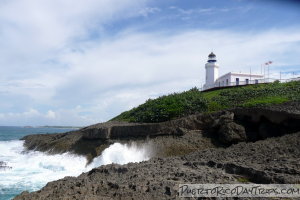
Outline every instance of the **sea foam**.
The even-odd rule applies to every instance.
[[[149,159],[146,148],[142,147],[138,147],[135,145],[128,145],[117,143],[111,145],[103,151],[102,155],[94,159],[94,160],[90,165],[86,165],[87,162],[85,157],[68,153],[52,155],[36,151],[24,151],[23,141],[0,141],[0,161],[4,161],[10,169],[0,169],[0,199],[10,199],[5,197],[11,197],[25,190],[34,191],[39,189],[44,186],[47,182],[60,179],[66,176],[77,176],[94,168],[103,165],[112,163],[123,164],[131,162],[138,162]]]

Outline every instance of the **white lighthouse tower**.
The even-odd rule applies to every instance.
[[[215,81],[218,79],[219,75],[219,66],[217,64],[216,55],[212,52],[211,52],[208,57],[208,60],[205,66],[206,72],[206,81],[204,86],[204,90],[205,89],[209,88],[214,87]]]

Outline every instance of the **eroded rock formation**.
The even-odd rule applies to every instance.
[[[92,125],[79,130],[66,133],[56,134],[30,135],[24,137],[25,142],[25,146],[29,150],[37,150],[52,153],[57,153],[70,152],[81,155],[85,155],[91,161],[95,157],[100,155],[104,149],[114,142],[121,142],[126,143],[131,141],[148,142],[154,142],[157,148],[165,151],[164,146],[171,146],[171,144],[167,144],[169,139],[176,147],[186,143],[193,144],[192,140],[203,142],[203,144],[191,145],[194,151],[208,144],[208,148],[223,146],[229,146],[236,143],[246,141],[255,141],[274,136],[281,136],[286,134],[295,132],[300,129],[300,109],[299,102],[293,102],[270,107],[256,108],[243,108],[207,114],[203,114],[193,115],[171,121],[159,123],[137,123],[115,122],[109,122]],[[169,155],[182,155],[174,153]],[[161,155],[158,151],[155,155]],[[190,152],[193,150],[184,152]]]
[[[69,177],[49,183],[39,191],[31,193],[25,192],[15,198],[17,200],[56,199],[173,199],[177,197],[178,183],[238,183],[242,182],[261,183],[300,183],[300,102],[291,102],[283,104],[258,108],[241,108],[214,113],[194,115],[167,122],[151,124],[135,124],[120,122],[111,122],[93,125],[77,131],[62,134],[44,135],[33,135],[24,137],[25,145],[28,149],[34,149],[42,151],[49,151],[53,153],[69,151],[83,155],[91,159],[100,154],[108,145],[117,141],[125,143],[132,141],[143,143],[147,142],[152,144],[155,151],[151,160],[138,163],[132,163],[125,165],[109,165],[96,168],[77,177]]]
[[[87,173],[84,173],[78,177],[67,177],[63,179],[49,183],[42,190],[32,193],[24,192],[14,200],[58,199],[87,199],[91,200],[95,199],[175,199],[178,191],[179,183],[243,183],[247,182],[258,183],[299,183],[300,179],[300,132],[275,138],[271,138],[253,143],[241,143],[225,148],[215,148],[197,151],[182,157],[155,158],[139,163],[132,163],[125,165],[117,165],[113,164],[96,168]]]

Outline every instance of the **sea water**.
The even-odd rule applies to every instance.
[[[47,182],[57,180],[67,176],[77,176],[92,169],[92,168],[111,163],[125,164],[129,162],[138,162],[149,159],[146,149],[144,148],[133,146],[129,146],[118,143],[113,144],[103,151],[102,155],[94,159],[94,160],[90,165],[86,165],[87,161],[85,157],[67,153],[52,155],[46,153],[35,151],[25,151],[23,144],[24,142],[18,139],[28,134],[49,133],[54,133],[70,131],[70,129],[52,128],[34,128],[12,127],[0,127],[0,161],[5,162],[7,167],[0,169],[0,200],[8,200],[25,190],[30,191],[35,191],[45,186]]]

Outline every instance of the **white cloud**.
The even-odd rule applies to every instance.
[[[248,72],[251,66],[253,72],[260,73],[260,64],[270,59],[274,61],[274,66],[280,66],[281,61],[286,59],[286,53],[296,54],[288,63],[299,64],[300,60],[296,55],[299,51],[297,44],[300,39],[298,32],[289,30],[279,31],[264,32],[255,34],[249,33],[234,33],[226,31],[192,31],[174,35],[154,34],[139,34],[133,33],[121,36],[117,39],[100,45],[96,42],[82,53],[70,53],[65,55],[64,60],[68,60],[72,62],[73,69],[66,73],[64,83],[60,86],[57,98],[60,98],[69,103],[73,101],[74,104],[85,102],[95,106],[89,112],[100,111],[95,116],[101,116],[104,121],[121,111],[143,102],[147,98],[175,91],[181,91],[196,86],[200,87],[204,80],[204,65],[206,61],[208,53],[212,49],[216,51],[221,67],[221,72],[225,73],[229,71],[244,71]]]
[[[0,1],[0,52],[2,56],[0,63],[1,66],[7,66],[8,62],[10,66],[1,72],[6,73],[11,77],[10,73],[15,72],[19,72],[18,76],[27,74],[27,68],[31,73],[43,73],[41,68],[48,68],[53,67],[52,62],[47,65],[42,65],[44,62],[54,60],[64,51],[66,47],[72,48],[76,41],[88,39],[90,36],[90,31],[101,33],[103,26],[117,19],[129,17],[135,14],[138,15],[138,12],[147,0],[77,0],[76,2],[69,0],[11,0],[9,1]],[[63,62],[61,65],[56,67],[65,67]],[[32,69],[36,70],[33,72]]]
[[[58,109],[68,108],[68,112],[76,116],[78,121],[73,121],[81,125],[89,123],[94,120],[105,121],[122,111],[137,105],[149,98],[168,93],[185,90],[195,86],[200,87],[204,80],[204,66],[208,54],[212,49],[216,52],[222,74],[231,71],[249,71],[250,66],[253,72],[260,72],[260,63],[270,60],[274,60],[274,69],[283,63],[296,65],[300,63],[299,57],[295,56],[299,53],[300,35],[298,31],[284,30],[273,30],[254,34],[250,33],[236,33],[228,31],[188,31],[172,35],[166,35],[162,33],[147,34],[126,32],[113,40],[101,41],[96,41],[87,45],[82,52],[66,51],[57,62],[68,63],[70,67],[62,70],[61,75],[50,71],[41,76],[34,76],[30,79],[15,81],[16,85],[9,87],[7,92],[29,96],[34,102],[49,105]],[[55,115],[51,114],[53,122],[66,121],[61,119],[64,114],[57,114],[56,110],[52,109]],[[81,115],[88,118],[80,118]],[[288,63],[285,62],[288,57]]]
[[[50,110],[49,110],[46,115],[47,118],[54,119],[56,118],[56,113],[54,111]]]
[[[261,64],[269,60],[274,61],[272,72],[274,74],[290,65],[300,65],[299,55],[300,31],[296,28],[255,32],[236,32],[224,30],[183,30],[179,32],[157,32],[141,33],[133,29],[124,31],[111,37],[101,35],[103,27],[118,18],[131,17],[135,15],[140,16],[142,10],[145,15],[160,11],[146,6],[146,1],[134,0],[108,0],[100,1],[94,0],[64,1],[12,0],[0,2],[0,65],[1,69],[0,82],[0,125],[84,125],[107,120],[123,111],[138,105],[147,99],[152,98],[165,94],[189,89],[195,86],[200,87],[204,80],[204,67],[207,57],[211,50],[215,51],[220,65],[221,74],[230,71],[249,71],[250,66],[253,71],[259,72]],[[89,40],[90,29],[100,33],[99,37]]]
[[[55,112],[51,110],[45,113],[39,111],[35,109],[32,108],[24,112],[4,113],[0,113],[0,125],[8,125],[13,126],[17,125],[22,126],[30,125],[34,126],[47,125],[53,125],[70,126],[74,125],[79,126],[90,124],[98,122],[97,120],[89,118],[90,117],[80,115],[80,113],[74,109],[67,110],[65,109],[58,110]]]
[[[152,14],[154,14],[161,11],[161,9],[156,7],[146,7],[142,9],[139,11],[139,14],[145,17],[147,17]]]
[[[179,15],[186,17],[190,16],[188,17],[194,16],[194,17],[198,15],[205,15],[220,14],[221,12],[225,13],[226,12],[240,11],[247,12],[252,9],[252,8],[248,6],[246,7],[230,7],[218,8],[214,7],[200,8],[184,9],[179,7],[174,6],[170,6],[169,8],[170,10],[174,10],[179,13]]]

